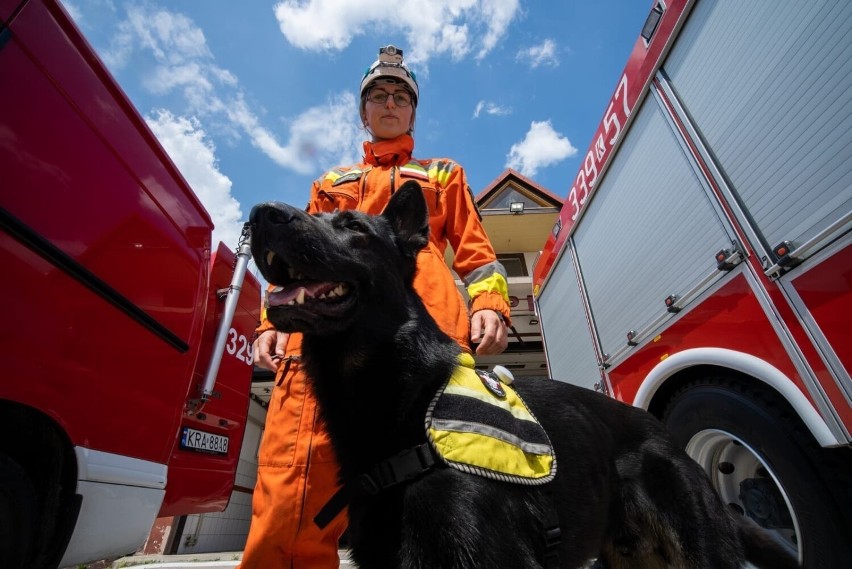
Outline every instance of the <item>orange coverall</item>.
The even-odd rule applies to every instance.
[[[311,213],[355,209],[372,214],[380,214],[393,192],[409,179],[417,180],[423,188],[430,214],[430,243],[418,256],[414,287],[443,331],[469,352],[470,313],[484,309],[497,310],[509,323],[510,311],[505,274],[484,231],[462,168],[448,159],[412,160],[413,140],[408,134],[389,140],[364,143],[365,157],[363,163],[330,171],[314,182],[307,211]],[[327,435],[318,419],[316,404],[297,359],[300,351],[301,335],[291,333],[268,408],[265,430],[259,451],[257,481],[253,497],[252,522],[240,569],[325,569],[339,567],[337,544],[347,524],[346,516],[341,514],[322,531],[314,524],[313,518],[339,487],[337,464]],[[464,281],[472,301],[469,312],[443,257],[448,241],[455,251],[453,268]],[[265,319],[257,331],[262,332],[273,327]]]

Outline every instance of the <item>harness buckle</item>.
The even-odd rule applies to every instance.
[[[359,481],[363,490],[367,493],[372,495],[377,493],[381,490],[412,479],[429,470],[435,463],[435,459],[428,444],[422,444],[415,447],[403,450],[396,455],[377,464],[368,472],[359,476]]]
[[[561,542],[561,530],[558,526],[556,527],[550,527],[545,530],[545,544],[547,548],[557,547]]]
[[[419,445],[419,446],[402,451],[388,463],[392,470],[392,476],[394,484],[415,478],[428,469],[434,464],[434,459],[429,449],[428,445]]]
[[[561,567],[560,562],[560,558],[558,548],[562,541],[561,536],[561,530],[559,526],[545,528],[544,534],[545,549],[544,560],[544,567],[547,569],[557,569]]]

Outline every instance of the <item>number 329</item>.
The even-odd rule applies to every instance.
[[[228,340],[226,344],[226,349],[227,353],[242,361],[248,365],[252,365],[253,361],[252,343],[244,335],[240,334],[232,327],[228,333]]]

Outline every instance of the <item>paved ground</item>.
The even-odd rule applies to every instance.
[[[221,552],[219,553],[175,555],[138,555],[121,558],[110,565],[109,569],[198,569],[232,569],[237,566],[242,556],[242,552]],[[346,550],[340,550],[341,563],[340,569],[354,569],[355,566],[348,561],[348,556]]]

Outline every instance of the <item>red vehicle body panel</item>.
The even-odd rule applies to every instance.
[[[20,5],[24,3],[22,0],[0,0],[0,20],[5,21],[9,21],[11,17],[15,11]]]
[[[155,319],[185,344],[185,350],[171,346],[86,288],[4,235],[3,265],[17,278],[3,280],[4,298],[12,298],[8,323],[2,330],[2,370],[21,362],[20,381],[4,383],[2,395],[42,409],[64,427],[73,443],[99,450],[123,449],[132,440],[132,457],[163,463],[168,460],[186,392],[188,378],[198,357],[209,277],[210,218],[176,170],[166,171],[167,157],[136,113],[115,112],[128,104],[121,93],[110,92],[77,50],[68,48],[69,37],[55,18],[38,12],[48,10],[43,4],[30,3],[13,23],[14,39],[0,50],[0,64],[15,71],[16,83],[28,88],[1,90],[2,130],[7,151],[3,153],[3,208]],[[97,397],[73,397],[83,389],[91,390]]]
[[[852,334],[849,329],[850,315],[852,311],[852,248],[845,247],[791,280],[792,285],[801,297],[810,316],[814,319],[819,333],[825,336],[828,345],[824,348],[836,356],[847,375],[852,375]],[[773,300],[784,308],[785,321],[793,332],[820,384],[846,428],[852,431],[852,408],[820,351],[819,344],[815,345],[812,335],[802,326],[800,315],[790,308],[777,286]]]
[[[260,316],[260,287],[255,277],[247,275],[217,378],[216,395],[195,416],[188,413],[189,401],[199,396],[224,306],[220,292],[228,290],[236,256],[223,246],[211,257],[212,219],[143,120],[63,10],[51,0],[0,1],[0,15],[7,27],[0,29],[0,67],[7,82],[0,91],[0,203],[3,229],[0,233],[0,266],[4,267],[0,290],[6,302],[0,336],[0,405],[11,405],[47,420],[72,446],[169,466],[162,516],[224,510],[230,496],[246,424],[252,367],[249,341]],[[179,449],[178,438],[183,425],[230,438],[227,456]]]
[[[655,414],[705,473],[724,503],[768,530],[805,566],[850,566],[848,488],[852,434],[852,344],[848,324],[852,308],[852,216],[850,209],[848,105],[837,94],[849,94],[849,75],[842,72],[849,45],[834,38],[849,36],[852,14],[848,3],[762,5],[760,10],[743,10],[739,3],[696,0],[656,0],[571,187],[560,216],[533,270],[533,286],[549,371],[554,378],[605,393]]]
[[[801,389],[805,391],[799,375],[776,335],[743,275],[739,275],[668,327],[651,342],[640,348],[623,362],[608,371],[613,387],[613,396],[631,404],[643,381],[655,366],[674,354],[688,349],[710,347],[727,349],[744,353],[760,353],[787,376],[793,379]]]
[[[199,414],[183,412],[181,426],[229,437],[229,448],[226,456],[208,454],[182,449],[177,440],[169,465],[169,480],[160,516],[167,516],[225,510],[232,490],[246,424],[249,401],[252,365],[251,334],[256,327],[260,317],[260,285],[255,279],[247,279],[243,286],[240,300],[225,347],[225,353],[219,368],[218,377],[229,379],[217,382],[216,389],[217,395],[206,404]],[[205,326],[199,358],[200,363],[210,360],[217,324],[221,319],[224,306],[222,294],[230,284],[234,261],[234,254],[222,244],[214,255]],[[195,369],[190,390],[203,382],[205,369]]]
[[[849,340],[852,333],[850,329],[850,318],[852,311],[852,249],[848,248],[841,251],[791,281],[831,346],[848,373],[852,374],[852,344]]]
[[[806,311],[826,340],[822,344],[808,328],[778,281],[766,276],[762,252],[754,250],[743,227],[734,213],[676,114],[671,112],[671,119],[683,136],[734,231],[760,288],[769,301],[773,315],[783,326],[791,344],[798,351],[846,429],[852,431],[852,408],[835,375],[827,364],[823,350],[827,349],[835,355],[848,375],[852,366],[852,345],[846,323],[852,310],[852,250],[841,249],[792,278],[788,284],[800,295]],[[695,347],[728,347],[757,356],[782,370],[813,403],[813,396],[805,384],[768,315],[755,298],[747,301],[745,297],[756,294],[742,279],[737,279],[699,304],[689,306],[689,314],[684,314],[667,327],[659,340],[641,348],[605,370],[617,397],[632,402],[641,383],[660,357]],[[665,1],[665,13],[650,43],[638,38],[578,173],[574,179],[554,230],[546,242],[533,271],[534,294],[538,294],[563,253],[575,223],[583,216],[601,173],[605,171],[624,137],[634,109],[654,80],[655,73],[695,3],[689,0]],[[736,315],[729,313],[727,305],[734,298],[738,298]],[[663,91],[658,89],[658,96],[667,107],[671,105]]]

